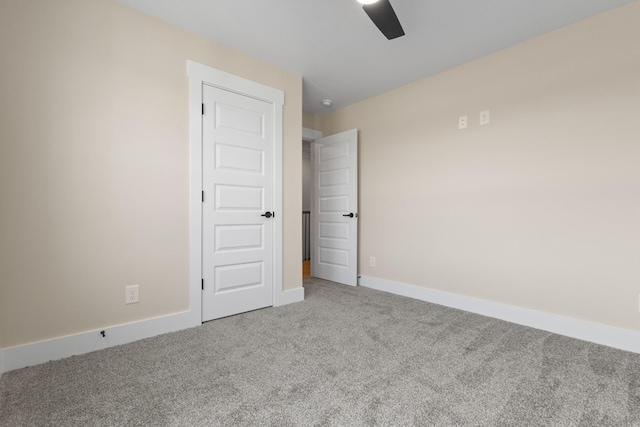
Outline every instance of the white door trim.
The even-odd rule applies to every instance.
[[[314,129],[303,127],[302,132],[302,138],[304,142],[311,144],[310,157],[311,166],[313,167],[314,161],[314,148],[313,143],[315,140],[323,137],[323,133],[320,131]],[[311,212],[313,212],[314,202],[314,194],[313,183],[311,186],[311,202],[310,206]],[[315,233],[310,233],[310,247],[313,254],[314,243],[315,241],[313,235]],[[310,268],[310,274],[313,278],[313,263],[311,263]]]
[[[189,221],[190,225],[189,238],[189,307],[195,323],[202,324],[202,294],[201,290],[202,268],[202,183],[203,176],[202,165],[202,84],[206,84],[274,104],[274,209],[276,213],[273,224],[274,228],[273,253],[274,264],[273,273],[273,305],[277,306],[285,304],[282,287],[282,265],[283,261],[282,248],[282,224],[283,213],[282,196],[283,118],[284,92],[280,90],[192,61],[187,61],[187,74],[189,78],[190,102],[189,173]]]
[[[304,127],[303,126],[302,133],[302,137],[303,141],[309,142],[313,142],[314,140],[322,137],[323,135],[321,131],[316,130]]]

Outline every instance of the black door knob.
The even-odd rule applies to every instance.
[[[354,214],[352,213],[348,213],[350,214],[343,214],[344,217],[348,217],[353,218],[354,216]]]
[[[273,212],[271,212],[267,211],[266,213],[261,215],[262,216],[268,218],[270,218],[275,215],[271,213]]]

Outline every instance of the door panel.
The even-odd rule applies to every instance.
[[[261,150],[242,148],[219,143],[216,143],[216,170],[221,171],[233,171],[249,173],[263,174],[263,151]]]
[[[214,186],[214,190],[216,205],[216,211],[222,211],[245,212],[250,211],[259,212],[263,211],[264,205],[263,187],[234,186],[218,184]]]
[[[253,263],[238,264],[219,266],[215,266],[215,288],[218,294],[243,288],[245,289],[249,287],[253,288],[258,287],[263,285],[263,262],[255,262]]]
[[[349,224],[339,223],[324,222],[319,225],[319,238],[327,239],[348,240],[349,238]]]
[[[228,251],[254,249],[263,249],[263,225],[215,225],[215,253],[220,254]]]
[[[233,132],[244,132],[255,135],[264,136],[264,116],[261,111],[256,111],[251,108],[244,108],[244,106],[232,105],[221,102],[215,103],[215,110],[216,128],[219,129],[225,128],[229,129]]]
[[[204,110],[203,121],[203,236],[202,240],[203,268],[203,321],[210,320],[273,305],[273,220],[260,215],[273,210],[273,162],[274,148],[273,105],[266,102],[214,87],[203,85]]]
[[[319,189],[326,189],[335,186],[343,185],[347,185],[349,180],[349,169],[343,168],[344,169],[332,170],[319,173]]]
[[[350,198],[347,196],[335,196],[331,197],[319,197],[319,213],[324,214],[349,213]]]
[[[313,276],[353,286],[357,284],[357,174],[357,129],[315,140],[313,162],[314,190],[313,212],[312,216],[313,224],[312,228],[314,247],[312,256],[313,268],[312,272]]]

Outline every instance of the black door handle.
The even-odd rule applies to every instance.
[[[266,213],[261,215],[262,216],[268,218],[272,218],[270,217],[275,216],[275,214],[271,212],[267,211]]]
[[[348,213],[350,214],[343,214],[343,217],[348,217],[353,218],[354,216],[354,214],[352,213]]]

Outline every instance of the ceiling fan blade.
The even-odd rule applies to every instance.
[[[363,5],[363,8],[372,21],[378,28],[389,40],[405,35],[404,31],[389,0],[379,0],[378,2],[367,5]]]

